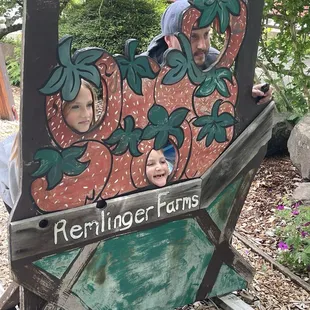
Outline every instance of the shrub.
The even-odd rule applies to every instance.
[[[279,205],[276,212],[276,217],[278,218],[280,225],[276,228],[276,233],[280,240],[278,247],[279,252],[278,259],[280,262],[293,270],[300,273],[305,273],[310,270],[310,206],[302,205],[300,201],[287,207],[287,203]]]
[[[6,60],[6,65],[11,85],[18,86],[20,86],[21,72],[20,62],[21,56],[21,38],[17,38],[16,40],[3,40],[3,41],[11,44],[14,45],[14,55],[11,57],[7,57]]]

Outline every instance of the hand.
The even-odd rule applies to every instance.
[[[262,97],[257,103],[259,105],[268,103],[272,100],[272,96],[273,90],[271,86],[268,91],[265,94],[262,90],[261,92],[261,87],[265,84],[256,84],[258,85],[254,85],[252,89],[252,96],[253,98]]]

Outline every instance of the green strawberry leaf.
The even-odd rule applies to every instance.
[[[139,128],[135,128],[135,122],[133,117],[130,115],[124,118],[124,128],[119,128],[114,131],[108,139],[104,140],[105,143],[111,146],[115,146],[111,153],[116,155],[120,155],[124,154],[128,149],[132,156],[137,157],[143,154],[138,150],[138,146],[142,135],[142,130]]]
[[[224,33],[229,25],[230,19],[230,14],[236,16],[240,14],[241,7],[240,6],[239,0],[190,0],[188,1],[202,13],[199,19],[198,26],[200,28],[204,28],[210,25],[217,16],[219,20],[220,28],[221,33]]]
[[[55,67],[46,83],[40,90],[40,92],[46,95],[51,95],[60,92],[63,101],[73,101],[76,97],[80,89],[82,78],[98,87],[100,87],[101,82],[99,70],[95,65],[96,61],[103,55],[104,51],[97,48],[91,48],[79,50],[71,57],[72,36],[66,36],[59,42],[58,53],[59,65]]]
[[[217,68],[213,67],[210,71],[206,72],[206,77],[205,79],[200,86],[196,89],[195,94],[196,97],[206,97],[210,95],[216,90],[223,96],[225,97],[229,97],[230,95],[225,79],[231,82],[232,84],[233,80],[233,76],[231,71],[227,68]]]
[[[120,69],[123,80],[127,79],[127,82],[129,86],[135,93],[139,95],[143,95],[142,90],[142,79],[145,78],[154,79],[157,74],[153,71],[149,61],[148,57],[143,55],[137,56],[135,55],[138,44],[138,40],[131,39],[127,41],[125,47],[125,56],[115,55],[114,57]]]
[[[49,148],[38,150],[33,158],[37,161],[40,161],[40,165],[38,169],[31,175],[34,177],[41,177],[45,176],[48,184],[47,190],[51,190],[60,183],[62,179],[64,174],[71,176],[76,176],[81,174],[88,166],[90,162],[81,163],[78,160],[84,153],[87,147],[87,143],[86,145],[81,147],[77,146],[73,146],[62,150],[61,152],[55,149]]]
[[[197,118],[192,124],[196,127],[201,127],[201,128],[197,136],[197,141],[200,141],[206,138],[206,143],[205,141],[206,148],[210,146],[214,140],[219,143],[223,143],[227,141],[227,135],[226,128],[236,125],[236,119],[230,113],[226,112],[219,114],[220,105],[224,102],[221,100],[217,100],[214,104],[212,108],[211,115],[204,115]]]
[[[181,125],[184,121],[189,111],[187,108],[179,108],[175,110],[170,114],[169,121],[169,125],[171,125],[173,127],[177,127],[181,126]]]
[[[168,131],[159,131],[155,138],[154,147],[155,150],[159,150],[161,149],[168,143],[169,133]]]

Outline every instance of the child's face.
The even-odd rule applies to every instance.
[[[74,101],[67,103],[65,118],[69,126],[82,133],[88,131],[92,122],[93,118],[93,100],[91,92],[89,89],[82,85],[78,94]]]
[[[162,187],[166,185],[169,172],[168,165],[165,158],[163,153],[161,150],[157,151],[156,150],[152,150],[149,155],[147,162],[146,170],[146,174],[149,181],[151,183],[159,187]]]

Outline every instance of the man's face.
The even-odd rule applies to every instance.
[[[197,28],[193,30],[192,31],[190,40],[191,42],[192,53],[193,53],[195,63],[199,66],[203,66],[205,62],[206,56],[210,47],[210,27],[205,27],[207,28]],[[171,35],[172,36],[167,36],[166,35],[165,40],[169,48],[181,49],[180,46],[178,39],[175,36]]]

